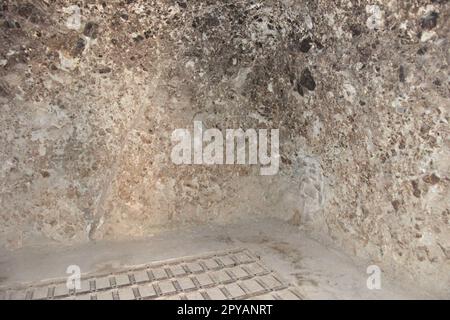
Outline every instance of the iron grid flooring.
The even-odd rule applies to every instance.
[[[160,299],[193,300],[237,300],[248,299],[277,300],[297,300],[302,298],[296,287],[289,284],[268,268],[252,253],[246,249],[236,249],[197,256],[161,261],[145,265],[134,266],[127,269],[107,274],[88,274],[81,277],[81,289],[68,289],[65,278],[55,281],[43,281],[19,287],[0,289],[0,299],[15,300],[58,300],[62,299],[83,300],[145,300]]]

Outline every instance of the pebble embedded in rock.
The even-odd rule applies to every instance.
[[[302,96],[304,95],[303,89],[300,83],[297,83],[296,87],[296,91]]]
[[[9,91],[4,85],[3,87],[0,83],[0,97],[6,97],[10,94],[9,93],[8,91]]]
[[[72,53],[73,53],[73,56],[78,56],[82,54],[85,48],[85,40],[83,38],[79,38],[76,43]]]
[[[3,24],[4,27],[10,29],[12,29],[16,27],[16,25],[13,21],[7,20],[5,20]]]
[[[21,16],[25,18],[29,18],[35,10],[35,8],[33,4],[29,3],[24,3],[26,4],[21,5],[18,10],[18,14]]]
[[[83,33],[84,35],[93,39],[96,39],[98,35],[98,24],[97,24],[93,22],[87,22],[84,29]]]
[[[433,185],[439,183],[440,179],[437,175],[433,173],[433,174],[425,176],[422,180],[426,183]]]
[[[24,18],[27,19],[33,23],[38,23],[43,21],[43,17],[44,17],[43,13],[34,5],[31,3],[27,3],[20,5],[18,10],[18,14]]]
[[[398,210],[400,206],[400,201],[398,200],[393,200],[391,203],[395,210],[395,211],[399,211]]]
[[[137,43],[142,41],[143,39],[144,41],[144,37],[140,35],[136,35],[138,36],[133,37],[133,40]]]
[[[401,82],[405,82],[406,78],[406,73],[405,68],[403,65],[399,67],[399,81]]]
[[[417,52],[417,54],[422,55],[423,55],[427,52],[427,48],[425,47],[421,47]]]
[[[310,91],[312,91],[315,89],[316,85],[316,84],[312,75],[309,69],[307,68],[303,70],[300,79],[300,84],[304,87]]]
[[[416,198],[420,198],[421,194],[421,192],[419,188],[419,184],[417,180],[412,180],[411,182],[413,189],[413,194]]]
[[[310,37],[306,37],[308,38],[303,39],[300,44],[299,48],[303,53],[307,53],[310,49],[311,47],[312,41]]]
[[[430,30],[436,27],[439,15],[438,13],[433,11],[434,12],[431,12],[427,15],[421,19],[421,25],[422,29]]]
[[[113,70],[111,68],[106,66],[107,67],[102,67],[97,71],[101,74],[104,74],[109,73]]]
[[[41,173],[42,177],[47,178],[51,175],[50,174],[48,171],[42,170]]]
[[[188,8],[187,7],[187,3],[184,1],[178,1],[177,3],[179,7],[183,8],[184,9]]]
[[[355,24],[350,26],[350,30],[352,34],[352,37],[357,37],[361,35],[362,33],[362,27],[359,25]]]
[[[146,30],[144,33],[145,38],[147,39],[151,37],[152,35],[152,31],[150,30]]]

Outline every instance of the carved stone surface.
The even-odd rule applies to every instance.
[[[450,170],[448,43],[450,6],[448,1],[277,1],[229,2],[215,1],[82,1],[75,7],[72,1],[7,1],[1,2],[0,11],[0,244],[10,250],[47,241],[70,243],[99,239],[120,239],[146,236],[167,227],[201,223],[226,223],[247,216],[275,216],[329,235],[347,252],[376,261],[392,271],[409,274],[412,279],[447,289],[450,275]],[[171,134],[174,129],[191,127],[194,120],[201,120],[207,128],[280,128],[281,167],[278,176],[260,177],[255,166],[176,166],[170,162]],[[305,165],[294,174],[300,151]]]

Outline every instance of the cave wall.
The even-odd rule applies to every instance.
[[[350,253],[368,258],[423,282],[450,277],[450,234],[449,43],[449,5],[447,1],[170,1],[56,1],[3,1],[1,6],[0,89],[1,188],[0,239],[3,246],[14,249],[48,239],[65,243],[147,236],[166,227],[192,223],[225,223],[244,217],[274,216],[299,225],[319,237],[325,234]],[[176,166],[170,161],[171,133],[176,128],[191,128],[194,120],[202,121],[206,128],[280,128],[281,167],[278,176],[260,176],[256,166]]]

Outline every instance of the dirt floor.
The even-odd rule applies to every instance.
[[[369,261],[355,260],[333,248],[322,244],[308,237],[297,228],[275,219],[267,219],[256,221],[247,220],[233,225],[219,226],[205,226],[187,227],[181,230],[173,230],[153,236],[144,241],[116,242],[99,242],[69,247],[47,245],[10,252],[2,251],[0,257],[0,272],[1,286],[5,288],[25,283],[67,277],[66,270],[69,265],[79,265],[82,274],[99,273],[110,273],[134,266],[171,259],[177,259],[188,256],[197,256],[227,250],[232,250],[240,248],[247,249],[265,266],[274,271],[297,290],[302,299],[429,299],[440,298],[403,281],[397,280],[384,273],[381,274],[381,290],[368,290],[366,268],[374,263]]]

